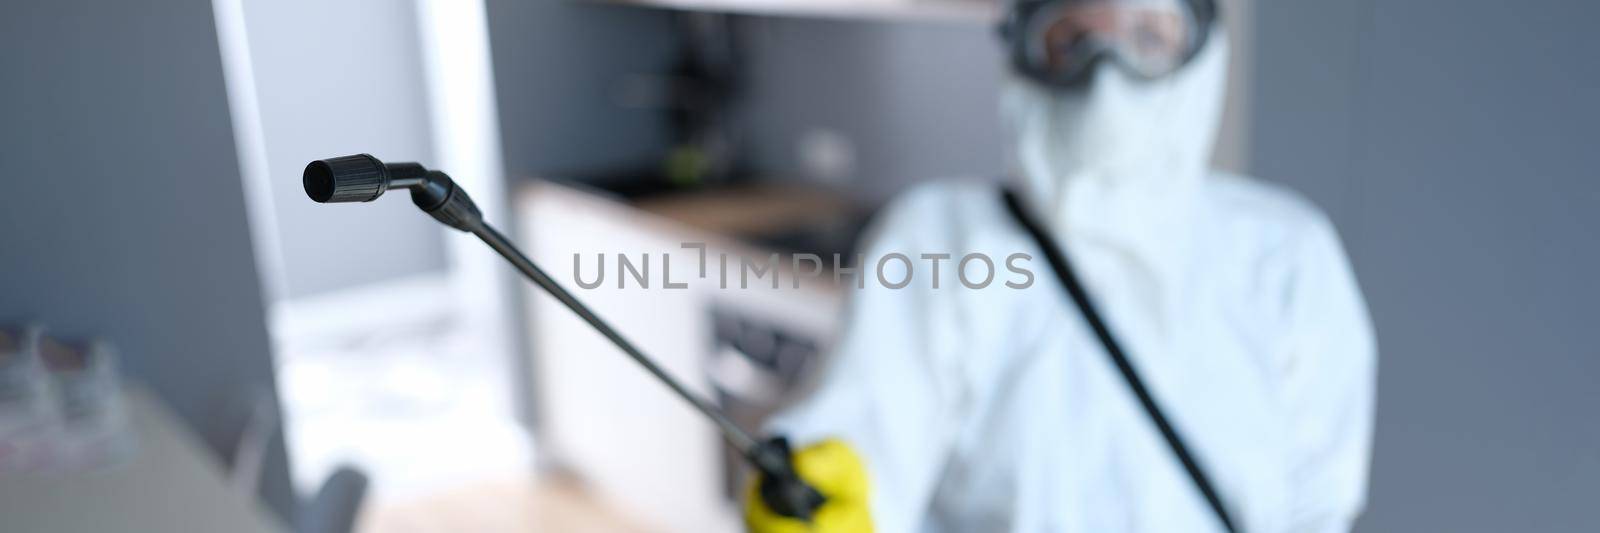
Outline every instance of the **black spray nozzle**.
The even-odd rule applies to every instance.
[[[418,163],[384,163],[367,153],[312,161],[303,171],[303,186],[310,199],[320,203],[363,202],[372,201],[392,188],[410,188],[413,203],[441,222],[463,231],[469,231],[482,222],[481,214],[467,194],[462,190],[443,172],[428,170]]]

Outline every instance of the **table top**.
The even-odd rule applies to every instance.
[[[154,532],[212,531],[282,533],[288,529],[255,498],[244,494],[229,484],[222,467],[201,440],[149,391],[135,384],[124,385],[125,412],[136,436],[132,456],[117,464],[77,472],[55,473],[0,473],[0,516],[8,533],[99,531]]]
[[[578,533],[652,533],[661,529],[644,527],[644,522],[607,503],[579,480],[559,473],[548,473],[538,476],[528,475],[482,480],[417,498],[392,502],[374,502],[359,520],[357,530],[365,531],[413,532],[436,531],[512,531]]]

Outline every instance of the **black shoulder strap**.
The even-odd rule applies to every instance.
[[[1029,216],[1012,190],[1004,189],[1005,205],[1013,216],[1037,242],[1053,270],[1120,373],[1212,509],[1228,532],[1237,532],[1234,523],[1209,479],[1187,448],[1183,440],[1161,410],[1124,352],[1093,305],[1062,250],[1043,228]]]

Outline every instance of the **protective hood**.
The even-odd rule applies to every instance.
[[[1224,32],[1214,29],[1208,45],[1184,67],[1171,75],[1157,80],[1137,80],[1110,63],[1101,63],[1088,88],[1071,92],[1052,90],[1013,74],[1002,91],[1002,115],[1014,135],[1012,146],[1018,188],[1039,217],[1071,247],[1109,245],[1157,278],[1169,278],[1185,245],[1182,233],[1196,209],[1201,185],[1207,174],[1224,91],[1228,49]]]

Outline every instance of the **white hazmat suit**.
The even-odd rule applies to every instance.
[[[1317,209],[1283,188],[1207,170],[1223,89],[1227,50],[1220,31],[1192,62],[1168,77],[1141,82],[1103,63],[1087,90],[1057,93],[1018,79],[1006,87],[1003,111],[1016,132],[1017,190],[1067,252],[1092,298],[1158,402],[1210,476],[1241,531],[1348,531],[1364,502],[1373,415],[1376,354],[1369,317],[1335,229]],[[909,191],[882,212],[863,251],[867,288],[853,292],[847,328],[813,391],[774,420],[770,429],[800,445],[835,436],[860,453],[871,482],[870,510],[878,532],[1216,531],[1222,528],[1055,278],[1038,247],[1006,211],[993,185],[931,184]],[[1026,289],[1007,288],[1000,281],[1022,281],[997,264],[997,282],[982,290],[962,287],[947,260],[936,290],[926,261],[917,265],[913,284],[898,291],[873,282],[876,257],[891,253],[987,254],[998,263],[1014,252],[1028,253],[1034,283]],[[972,260],[970,279],[983,279],[983,264]],[[887,279],[903,278],[891,260]]]

